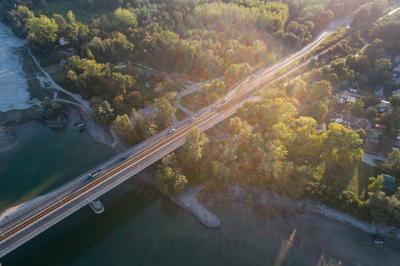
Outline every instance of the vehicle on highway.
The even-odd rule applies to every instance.
[[[176,132],[176,128],[173,128],[168,131],[170,133],[175,133]]]
[[[383,245],[384,243],[384,238],[380,235],[376,234],[378,235],[373,235],[373,238],[372,239],[374,244],[379,245]]]
[[[192,118],[191,116],[191,121],[197,120],[195,119],[197,118],[193,116]]]
[[[93,172],[88,175],[88,179],[94,179],[100,175],[103,171],[102,169],[99,169]]]

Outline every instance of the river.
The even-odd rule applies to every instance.
[[[272,205],[260,205],[250,193],[237,198],[231,191],[209,192],[201,197],[206,205],[222,219],[222,226],[218,229],[208,229],[198,223],[193,216],[175,206],[151,186],[135,181],[129,181],[102,197],[106,212],[98,216],[93,214],[89,208],[84,208],[0,260],[4,266],[32,265],[37,266],[113,265],[117,266],[132,265],[297,265],[379,265],[400,265],[400,243],[388,241],[384,247],[373,246],[369,235],[343,224],[331,221],[312,213],[300,213],[289,208],[282,209]],[[23,123],[15,128],[16,147],[0,156],[0,210],[10,206],[33,198],[48,191],[111,156],[112,152],[106,147],[96,143],[85,133],[79,133],[70,123],[63,131],[55,131],[35,122]],[[5,61],[0,60],[0,69],[13,72],[18,83],[8,82],[4,76],[0,76],[0,89],[5,96],[0,98],[8,107],[0,115],[8,120],[24,117],[32,103],[32,98],[39,98],[47,93],[35,79],[35,70],[30,64],[23,47],[14,45],[15,37],[0,24],[0,35],[1,57],[12,58]],[[21,93],[18,97],[9,93],[16,92]],[[12,106],[8,99],[14,99]]]

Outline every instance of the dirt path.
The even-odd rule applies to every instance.
[[[72,98],[75,102],[77,102],[84,112],[90,113],[92,110],[89,102],[83,99],[80,95],[72,93],[66,90],[56,83],[52,78],[43,68],[38,61],[36,57],[32,54],[30,49],[28,49],[29,54],[34,62],[36,66],[37,66],[41,73],[44,77],[38,77],[39,81],[46,84],[48,88],[51,88],[57,91],[60,91],[66,94]]]

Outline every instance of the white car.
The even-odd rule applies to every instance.
[[[93,172],[88,175],[88,179],[94,179],[100,175],[103,171],[102,169],[99,169]]]

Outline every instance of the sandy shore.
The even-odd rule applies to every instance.
[[[188,211],[198,219],[200,223],[201,223],[207,227],[212,228],[217,228],[221,226],[221,222],[219,218],[198,201],[197,194],[203,190],[203,186],[195,186],[185,190],[185,191],[170,198],[175,204]]]
[[[200,223],[209,228],[216,228],[220,227],[221,223],[220,219],[213,213],[209,210],[202,204],[198,201],[197,197],[199,193],[203,190],[204,186],[194,186],[187,189],[181,193],[173,196],[165,195],[169,199],[175,204],[183,209],[187,210],[190,213],[197,218]],[[157,188],[161,193],[161,191],[156,181],[155,175],[148,170],[143,172],[136,176],[141,180]]]

